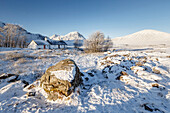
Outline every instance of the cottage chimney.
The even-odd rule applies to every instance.
[[[47,37],[45,37],[45,41],[48,41]]]
[[[61,40],[61,39],[60,35],[58,39]]]

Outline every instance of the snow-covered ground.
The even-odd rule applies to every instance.
[[[17,49],[12,49],[0,48],[0,112],[4,113],[5,112],[10,113],[17,112],[17,113],[21,112],[25,113],[30,112],[50,112],[54,113],[59,112],[67,112],[71,113],[80,112],[94,112],[131,113],[147,113],[151,112],[160,113],[170,113],[170,48],[160,48],[124,49],[118,48],[114,51],[103,53],[84,53],[80,51],[72,50],[39,50]],[[39,80],[47,68],[66,58],[73,59],[83,74],[83,84],[77,88],[75,92],[68,97],[52,102],[46,101],[46,93],[39,86]],[[5,79],[1,77],[8,74],[17,74]],[[35,92],[34,96],[28,96],[30,92]]]

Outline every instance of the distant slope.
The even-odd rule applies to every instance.
[[[68,45],[69,46],[73,46],[74,41],[77,40],[79,40],[83,45],[83,42],[85,39],[83,35],[76,31],[75,32],[71,32],[67,34],[64,36],[56,35],[56,34],[50,37],[50,39],[57,40],[64,40]]]
[[[27,41],[27,43],[29,43],[33,40],[38,40],[36,39],[44,40],[45,38],[46,37],[39,34],[37,34],[31,33],[26,30],[18,25],[10,24],[10,25],[18,27],[17,28],[17,30],[21,31],[22,35],[26,37]],[[0,27],[2,28],[9,23],[4,23],[0,21]],[[2,34],[1,31],[0,33]]]
[[[170,33],[167,33],[154,30],[143,30],[138,32],[125,36],[112,39],[113,43],[116,44],[121,44],[136,45],[162,45],[160,44],[170,45]]]

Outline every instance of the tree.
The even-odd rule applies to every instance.
[[[110,47],[112,43],[111,44],[111,40],[105,39],[105,37],[103,33],[99,31],[96,32],[91,35],[90,36],[85,42],[84,44],[86,48],[89,52],[98,52],[107,51],[109,47]]]
[[[105,44],[103,45],[104,49],[104,51],[106,51],[110,48],[112,48],[113,44],[113,43],[110,37],[108,36],[106,40],[105,38]]]
[[[2,33],[3,32],[3,28],[0,27],[0,47],[1,47],[5,46],[3,45],[4,43],[4,37]]]
[[[21,27],[17,25],[7,24],[3,27],[4,28],[0,27],[0,34],[1,32],[0,37],[0,46],[5,47],[22,47],[20,48],[26,47],[26,38],[23,34],[21,30]]]
[[[82,45],[81,41],[77,39],[77,40],[74,41],[74,46],[75,48],[79,48],[81,45],[82,47]]]

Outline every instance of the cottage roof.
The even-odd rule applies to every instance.
[[[61,41],[52,40],[54,41],[47,41],[52,45],[67,45],[64,41],[60,40]]]
[[[48,41],[42,40],[32,40],[38,45],[67,45],[66,42],[65,42],[62,40],[59,41],[55,40],[49,40],[51,41],[47,40]]]
[[[34,42],[38,45],[50,45],[47,41],[41,40],[34,40]]]

